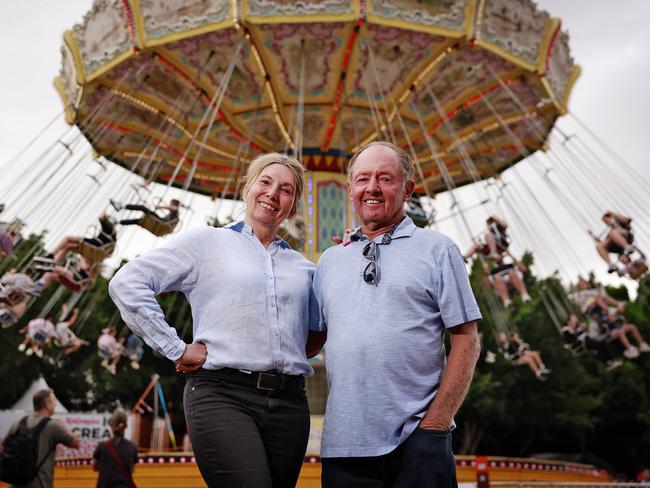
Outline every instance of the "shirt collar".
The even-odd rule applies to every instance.
[[[413,221],[409,216],[405,216],[393,233],[392,238],[393,239],[412,236],[417,228]],[[350,235],[350,240],[354,242],[366,238],[362,232],[362,227],[358,227],[354,233]]]
[[[243,220],[242,220],[229,225],[225,227],[229,229],[239,233],[245,233],[249,235],[253,236],[254,234],[252,227]],[[281,248],[292,250],[291,246],[284,240],[277,235],[273,242]]]

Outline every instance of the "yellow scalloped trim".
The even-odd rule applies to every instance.
[[[146,32],[144,25],[144,19],[141,12],[140,4],[140,0],[129,0],[131,7],[134,19],[136,31],[137,46],[141,49],[158,46],[170,42],[174,42],[185,38],[225,29],[231,27],[239,28],[237,17],[237,0],[230,0],[230,18],[220,22],[208,24],[186,31],[169,34],[157,39],[147,39]]]
[[[63,103],[65,112],[65,119],[68,124],[72,125],[74,122],[76,117],[76,113],[67,99],[63,83],[59,75],[53,80],[53,84]]]
[[[274,15],[276,16],[257,16],[251,15],[250,3],[246,0],[242,0],[242,20],[254,24],[267,23],[271,24],[278,23],[294,23],[317,22],[332,22],[336,21],[340,22],[355,21],[360,17],[360,0],[352,0],[352,13],[344,14],[322,14],[298,16]]]
[[[145,45],[145,37],[144,22],[143,18],[141,14],[140,5],[140,0],[129,0],[130,5],[134,20],[136,35],[136,44],[139,49],[143,49]]]
[[[518,66],[530,72],[534,73],[536,69],[536,65],[528,62],[516,56],[502,48],[493,44],[488,42],[481,39],[476,39],[477,45],[481,46],[484,49],[494,53],[501,57]]]
[[[91,82],[98,78],[112,69],[116,66],[121,63],[135,54],[135,50],[131,47],[122,53],[118,55],[111,60],[105,64],[96,69],[92,74],[86,76],[86,83]]]
[[[387,19],[383,17],[372,14],[372,0],[368,0],[368,8],[367,21],[374,24],[400,28],[406,30],[424,32],[429,34],[455,38],[463,38],[466,34],[466,24],[467,18],[466,16],[465,25],[461,30],[457,30],[440,27],[430,26],[419,24],[398,19]]]
[[[582,70],[581,65],[574,65],[572,72],[564,92],[564,96],[562,102],[562,108],[561,115],[565,115],[568,111],[568,105],[569,99],[576,81],[580,77]]]
[[[72,30],[68,30],[64,32],[63,38],[69,49],[72,54],[73,59],[75,67],[76,80],[78,84],[84,84],[86,81],[86,75],[78,45],[76,38]]]
[[[540,79],[542,85],[547,93],[547,94],[551,99],[558,112],[562,112],[562,108],[560,103],[557,99],[546,77],[542,76]]]
[[[208,24],[189,30],[181,32],[170,34],[154,40],[149,40],[145,39],[144,43],[144,47],[147,48],[153,47],[172,42],[175,42],[186,38],[222,30],[233,27],[239,30],[239,23],[234,19],[229,19],[216,23]]]
[[[473,28],[474,30],[475,17],[477,13],[478,8],[477,4],[478,0],[470,0],[467,5],[466,10],[466,14],[464,26],[465,28],[465,38],[470,39],[474,36]]]
[[[537,62],[537,73],[542,74],[546,73],[546,54],[547,52],[554,33],[560,23],[559,19],[555,18],[549,17],[546,23],[544,33],[544,38],[542,43],[540,49]]]

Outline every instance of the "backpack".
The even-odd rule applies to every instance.
[[[41,432],[45,426],[50,420],[50,417],[43,418],[34,428],[27,428],[26,422],[28,416],[22,418],[16,431],[7,437],[4,444],[4,450],[0,456],[0,480],[9,483],[19,485],[23,485],[28,483],[36,477],[42,465],[49,455],[49,453],[41,462],[37,464],[39,447],[39,440]]]

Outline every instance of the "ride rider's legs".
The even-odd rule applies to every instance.
[[[53,249],[51,253],[54,257],[55,264],[61,264],[64,260],[66,255],[70,252],[78,252],[80,243],[84,238],[77,236],[67,236]]]
[[[494,275],[493,278],[493,285],[496,292],[506,306],[510,304],[510,298],[508,293],[507,286],[502,276]]]
[[[509,283],[516,289],[520,296],[524,296],[528,295],[527,289],[517,270],[518,269],[514,269],[508,273]]]
[[[640,345],[644,343],[645,342],[638,329],[635,324],[629,323],[627,323],[623,325],[623,329],[624,333],[625,333],[629,332],[634,338],[638,345]]]

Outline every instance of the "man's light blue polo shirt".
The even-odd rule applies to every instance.
[[[164,245],[133,260],[118,271],[110,283],[109,292],[127,325],[151,347],[173,361],[184,353],[185,342],[179,338],[176,330],[167,323],[155,296],[166,291],[182,291],[191,305],[193,324],[193,341],[207,345],[207,358],[202,368],[215,369],[226,367],[255,371],[276,371],[291,375],[314,374],[307,361],[305,349],[310,321],[316,325],[318,315],[311,291],[311,282],[315,266],[281,239],[276,239],[266,250],[248,225],[241,221],[227,228],[202,227],[184,232]]]
[[[326,366],[330,385],[321,446],[321,457],[355,457],[378,456],[391,452],[415,430],[436,393],[445,364],[444,329],[482,318],[470,286],[462,256],[457,246],[447,237],[435,231],[417,228],[410,218],[406,217],[395,230],[390,245],[379,245],[380,280],[377,286],[364,282],[362,274],[369,261],[362,256],[362,250],[368,241],[364,235],[347,246],[338,245],[324,252],[318,264],[314,280],[314,291],[321,310],[321,330],[327,330]]]

